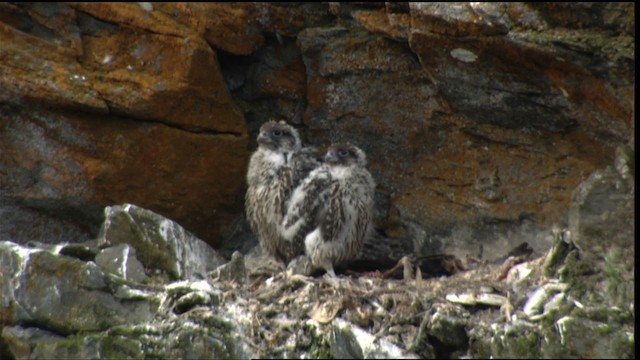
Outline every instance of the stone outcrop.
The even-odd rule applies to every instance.
[[[37,222],[30,232],[52,227],[76,234],[78,240],[94,232],[100,206],[125,201],[154,209],[180,221],[195,233],[218,245],[236,228],[241,206],[237,200],[247,155],[245,126],[225,88],[243,111],[251,134],[266,118],[281,117],[306,126],[305,136],[316,146],[347,139],[362,145],[370,154],[372,170],[380,183],[378,229],[393,238],[416,243],[428,253],[443,251],[469,254],[479,241],[487,254],[495,246],[483,233],[516,231],[525,224],[541,225],[565,215],[569,200],[565,191],[612,156],[616,144],[628,138],[633,72],[633,19],[626,4],[596,5],[552,6],[520,4],[321,4],[283,5],[263,4],[140,4],[3,5],[5,55],[2,69],[4,116],[12,122],[3,130],[5,203],[14,220],[2,225],[4,233],[19,234],[13,223]],[[41,104],[42,111],[23,111],[21,104]],[[164,180],[136,185],[135,179],[160,178]],[[580,20],[580,14],[598,14],[588,21]],[[211,171],[224,168],[227,176],[217,176]],[[208,208],[217,209],[215,218],[205,215]],[[182,175],[167,182],[166,172]],[[38,53],[42,47],[50,50],[44,58]]]
[[[348,5],[340,12],[346,20],[335,27],[305,29],[297,39],[307,70],[307,110],[304,116],[310,138],[323,144],[333,141],[352,141],[365,146],[383,205],[388,206],[378,227],[392,238],[413,239],[415,251],[454,253],[462,258],[469,255],[489,259],[504,255],[513,237],[526,237],[538,253],[550,244],[534,234],[537,227],[564,221],[569,204],[569,192],[591,172],[612,160],[616,146],[630,139],[634,67],[632,63],[633,36],[627,25],[634,20],[624,17],[625,4],[599,8],[603,15],[617,14],[626,25],[612,31],[611,24],[591,24],[590,29],[562,28],[545,20],[547,8],[516,4],[448,4],[412,3],[406,7],[373,9]],[[365,30],[351,24],[350,17],[364,26]],[[513,236],[525,227],[527,235]]]
[[[250,354],[232,319],[211,311],[194,311],[181,315],[194,307],[220,305],[222,293],[208,282],[193,280],[206,277],[208,267],[215,268],[216,259],[222,259],[206,243],[183,230],[179,225],[150,211],[128,205],[107,207],[102,234],[98,239],[84,243],[53,245],[33,242],[27,247],[7,241],[0,242],[0,350],[2,358],[140,358],[145,357],[246,358]],[[165,256],[143,267],[136,255],[149,260],[161,248]],[[129,222],[116,219],[117,214],[129,216]],[[169,284],[168,279],[190,279]],[[128,236],[131,246],[121,241]],[[162,229],[162,236],[153,232]]]
[[[67,335],[82,331],[92,331],[105,330],[111,327],[136,322],[146,322],[152,319],[153,308],[149,302],[136,300],[136,296],[131,297],[124,294],[119,300],[112,295],[114,290],[125,285],[110,277],[92,262],[87,262],[67,256],[58,256],[51,252],[38,249],[29,249],[7,241],[1,243],[2,261],[2,323],[6,325],[15,324],[38,323],[48,330]]]
[[[387,279],[379,273],[356,273],[336,279],[307,277],[280,270],[266,275],[253,268],[262,264],[248,261],[237,251],[230,261],[203,275],[193,271],[191,277],[173,282],[170,276],[158,276],[157,264],[145,265],[142,277],[131,277],[125,268],[157,247],[167,246],[167,241],[151,235],[146,242],[136,241],[137,236],[153,234],[156,229],[180,229],[177,224],[150,211],[126,205],[106,208],[105,232],[130,237],[132,245],[105,243],[109,236],[85,243],[53,245],[33,242],[27,247],[7,241],[0,242],[0,355],[9,359],[26,358],[34,359],[88,357],[97,359],[163,357],[218,358],[315,358],[338,357],[371,358],[486,358],[490,357],[555,358],[577,357],[634,358],[634,235],[632,202],[635,192],[634,151],[622,146],[617,152],[615,166],[596,172],[573,191],[570,228],[552,230],[552,248],[543,257],[513,256],[498,264],[485,263],[474,269],[439,278],[422,278],[419,268],[405,268],[403,279]],[[198,267],[197,259],[167,250],[177,268]],[[193,241],[202,243],[199,251],[216,253],[200,240],[189,236],[177,236],[173,241],[186,250]],[[128,215],[128,221],[114,221],[114,214]],[[609,224],[620,224],[625,230],[612,232]],[[607,243],[606,250],[595,246]]]
[[[552,224],[566,225],[571,189],[613,159],[616,147],[631,140],[635,68],[633,3],[536,4],[522,3],[327,3],[55,4],[4,4],[0,9],[0,40],[2,47],[0,73],[0,170],[0,234],[22,242],[35,239],[56,243],[64,233],[73,235],[65,240],[81,241],[96,236],[103,206],[128,202],[147,208],[174,219],[210,244],[232,250],[244,248],[236,238],[247,228],[242,220],[243,177],[258,127],[267,119],[283,118],[299,126],[305,142],[322,148],[334,141],[353,141],[367,152],[371,170],[378,183],[376,229],[402,251],[430,255],[441,253],[493,260],[515,245],[513,238],[524,239],[540,255],[551,245],[542,231]]]
[[[1,358],[93,357],[327,357],[331,356],[448,357],[634,357],[634,156],[635,4],[629,3],[7,3],[0,5],[0,353]],[[351,141],[366,151],[371,172],[377,181],[375,231],[360,259],[374,270],[384,270],[402,258],[404,280],[388,280],[389,272],[356,275],[337,281],[294,275],[248,251],[254,239],[243,219],[244,174],[259,125],[273,118],[287,120],[299,128],[305,144],[323,147],[337,141]],[[422,270],[441,261],[448,278],[422,278]],[[228,263],[207,244],[223,251]]]
[[[36,238],[50,242],[60,241],[60,234],[71,233],[76,242],[95,236],[104,205],[128,202],[152,209],[178,220],[194,232],[213,243],[231,233],[242,207],[243,178],[248,157],[246,129],[242,115],[236,110],[219,70],[216,53],[196,31],[157,11],[146,9],[136,4],[51,4],[4,4],[0,10],[0,42],[2,46],[0,73],[0,175],[2,211],[10,214],[0,220],[0,235],[19,241]]]
[[[105,220],[97,238],[98,246],[130,245],[139,251],[138,257],[146,268],[155,269],[165,272],[175,279],[188,279],[195,276],[204,277],[205,274],[226,262],[215,250],[176,223],[148,210],[129,204],[105,207]]]

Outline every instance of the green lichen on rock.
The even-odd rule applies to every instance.
[[[581,30],[573,30],[558,28],[546,30],[542,32],[536,31],[530,31],[514,33],[509,34],[515,38],[524,40],[546,48],[555,48],[568,49],[582,53],[587,53],[602,57],[611,61],[628,60],[634,60],[635,41],[633,37],[629,35],[615,33],[611,31],[591,30],[579,29]]]
[[[541,337],[536,328],[529,324],[512,324],[504,326],[495,326],[487,325],[480,331],[477,329],[471,332],[470,350],[473,358],[487,358],[491,357],[500,358],[541,358]]]
[[[141,344],[137,339],[133,339],[122,336],[113,336],[106,333],[96,333],[94,334],[79,334],[60,339],[56,341],[49,340],[36,342],[28,355],[32,359],[58,358],[60,359],[75,358],[122,359],[145,358],[145,353]]]
[[[98,238],[101,244],[128,244],[135,248],[140,260],[147,268],[162,270],[174,279],[187,279],[196,274],[203,276],[206,272],[214,269],[225,262],[223,258],[203,241],[199,239],[178,224],[163,217],[149,210],[130,204],[109,206],[105,208],[105,220],[100,230]]]
[[[581,356],[588,354],[596,358],[615,357],[619,350],[614,347],[614,343],[619,342],[619,337],[613,335],[622,330],[618,325],[614,325],[577,317],[566,316],[557,321],[557,329],[566,355]]]
[[[104,332],[73,335],[59,340],[37,343],[32,353],[32,358],[89,358],[112,359],[154,358],[174,357],[179,358],[218,358],[225,359],[242,357],[246,355],[238,346],[240,340],[232,335],[233,326],[227,321],[216,316],[201,316],[203,317],[180,318],[154,325],[119,326]]]
[[[635,289],[634,276],[632,272],[625,268],[624,263],[621,259],[623,250],[619,247],[612,247],[605,256],[603,266],[605,276],[606,275],[604,287],[608,298],[608,303],[619,306],[624,306],[629,303],[633,302]]]
[[[330,359],[332,358],[330,346],[327,337],[323,336],[321,330],[316,326],[312,325],[309,321],[304,321],[301,326],[301,332],[308,336],[302,336],[298,337],[299,341],[296,345],[296,348],[302,353],[307,353],[308,358],[317,359]]]
[[[613,357],[622,358],[629,358],[627,359],[635,358],[635,347],[634,328],[626,330],[621,330],[614,333],[611,340],[611,347],[613,350]]]
[[[105,335],[100,342],[100,352],[105,359],[117,359],[136,358],[145,357],[144,348],[141,342],[136,339],[127,338],[122,336],[109,336]]]

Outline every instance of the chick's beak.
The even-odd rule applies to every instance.
[[[260,132],[257,138],[257,142],[260,143],[272,143],[272,141],[271,139],[266,132]]]
[[[325,154],[324,161],[328,163],[336,162],[338,161],[338,157],[336,152],[332,151],[330,151]]]

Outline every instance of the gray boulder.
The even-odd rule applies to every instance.
[[[0,333],[0,353],[1,357],[38,359],[65,358],[123,359],[128,358],[247,358],[252,357],[236,320],[221,307],[222,290],[207,280],[177,282],[160,286],[144,285],[135,282],[135,275],[125,281],[128,271],[109,273],[94,263],[62,254],[56,249],[28,248],[8,241],[0,242],[0,322],[3,326]],[[98,262],[117,260],[129,246],[120,245],[105,249],[95,257]],[[132,265],[123,261],[115,261],[119,266]]]
[[[129,204],[105,207],[105,220],[101,228],[98,240],[101,245],[129,244],[136,249],[139,258],[146,268],[157,269],[165,271],[174,279],[187,279],[196,276],[204,277],[205,274],[226,262],[219,254],[203,241],[197,238],[178,224],[151,211]]]
[[[140,283],[147,279],[142,263],[137,258],[135,248],[134,248],[127,244],[122,244],[115,246],[106,248],[102,250],[96,255],[95,260],[96,264],[104,270],[121,277],[124,279]]]
[[[30,249],[6,241],[0,243],[0,282],[0,323],[7,324],[37,323],[42,328],[54,331],[60,334],[69,334],[81,331],[97,331],[120,325],[145,322],[152,319],[155,306],[153,301],[137,295],[132,297],[125,291],[120,291],[120,298],[114,297],[114,293],[126,287],[122,280],[105,274],[95,263],[82,261],[74,258],[37,249]]]
[[[388,358],[392,359],[419,358],[417,355],[407,352],[396,345],[383,339],[377,339],[371,334],[357,326],[341,319],[337,319],[332,322],[331,334],[329,339],[331,353],[334,358],[375,359],[381,359]]]

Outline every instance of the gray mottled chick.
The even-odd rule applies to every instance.
[[[294,243],[304,243],[305,252],[315,267],[325,269],[331,276],[335,277],[334,267],[350,260],[356,256],[361,248],[365,238],[372,227],[375,183],[371,175],[366,169],[366,157],[363,151],[357,147],[349,144],[334,144],[328,148],[323,165],[313,170],[303,182],[295,189],[288,204],[286,215],[282,223],[282,236]]]
[[[247,177],[248,188],[245,199],[245,208],[248,221],[263,250],[272,256],[286,263],[294,257],[304,253],[303,244],[285,240],[280,235],[279,230],[291,192],[308,174],[312,170],[320,165],[312,148],[302,148],[300,138],[297,130],[283,121],[269,121],[262,125],[257,139],[258,147],[251,157],[248,168]]]

